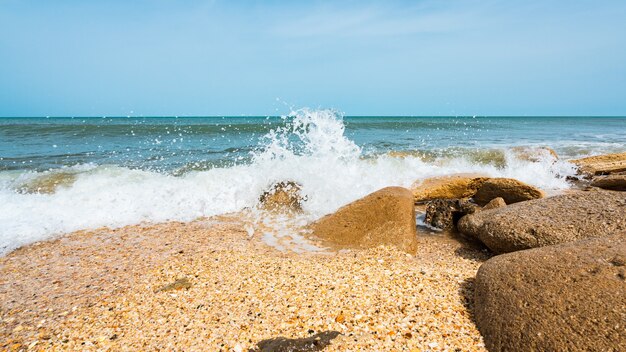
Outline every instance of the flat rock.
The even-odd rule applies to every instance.
[[[479,239],[495,253],[503,253],[569,242],[591,237],[600,237],[610,233],[626,230],[626,193],[602,190],[598,189],[586,192],[579,192],[514,204],[501,208],[486,210],[462,217],[457,225],[460,232],[465,235]]]
[[[517,180],[508,178],[491,178],[482,183],[473,197],[475,202],[480,205],[485,205],[493,199],[500,197],[504,200],[506,204],[510,204],[535,199],[542,198],[545,196],[544,192],[532,186]]]
[[[310,227],[313,235],[335,245],[354,248],[369,248],[384,244],[394,246],[408,253],[414,254],[417,248],[417,239],[415,213],[413,195],[410,190],[400,187],[387,187],[366,196],[341,208],[334,213],[326,216],[313,223]]]
[[[602,175],[626,171],[626,152],[621,153],[607,154],[572,160],[570,161],[578,166],[580,171],[583,173],[593,175]]]
[[[483,264],[478,271],[475,283],[475,319],[488,351],[626,351],[626,265],[626,233],[622,232],[607,237],[588,239],[571,243],[517,252],[494,257]]]
[[[621,191],[626,191],[626,174],[615,174],[617,175],[599,176],[594,178],[591,183],[591,186],[597,187],[610,190]]]
[[[479,174],[455,174],[453,175],[429,178],[420,182],[416,182],[411,188],[414,196],[415,202],[421,202],[436,199],[456,199],[470,197],[474,195],[480,186],[488,178]]]

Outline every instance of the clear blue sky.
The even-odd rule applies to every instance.
[[[0,0],[0,116],[259,115],[287,113],[290,107],[332,107],[351,115],[626,115],[626,1],[454,1],[310,1],[177,1],[171,0],[69,1]]]

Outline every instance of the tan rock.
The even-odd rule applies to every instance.
[[[503,198],[502,197],[498,197],[493,199],[486,204],[481,210],[487,210],[501,208],[506,206],[507,205]]]
[[[483,264],[477,274],[475,284],[475,319],[488,351],[626,351],[625,317],[626,313],[626,283],[625,279],[626,233],[622,232],[609,237],[588,239],[566,244],[546,247],[496,256]]]
[[[301,195],[301,187],[298,183],[291,181],[282,181],[284,182],[273,183],[259,198],[260,208],[271,211],[277,211],[298,212],[302,211],[302,202],[307,199]]]
[[[511,204],[524,201],[541,198],[545,196],[544,192],[534,187],[514,179],[506,178],[492,178],[482,182],[482,183],[474,195],[473,198],[476,203],[480,205],[485,205],[495,198],[502,197],[506,204]]]
[[[341,208],[337,211],[318,220],[310,226],[313,235],[335,245],[354,248],[369,248],[384,244],[393,245],[408,253],[414,254],[417,248],[417,240],[415,214],[412,192],[407,189],[399,187],[387,187],[366,196]]]
[[[607,154],[595,156],[572,160],[570,161],[578,166],[580,171],[583,173],[593,175],[601,175],[626,171],[626,152],[623,153]]]
[[[459,220],[457,227],[464,235],[478,239],[496,253],[504,253],[539,247],[565,243],[592,237],[600,237],[615,232],[626,231],[626,193],[594,189],[586,192],[581,191],[552,197],[513,204],[502,208],[481,211],[474,214],[465,216]]]
[[[476,191],[488,177],[478,174],[463,173],[446,176],[436,177],[426,179],[420,182],[416,182],[411,188],[413,193],[415,202],[421,202],[436,199],[454,199],[470,197],[474,195]]]
[[[616,174],[618,175],[611,175],[595,177],[591,182],[591,186],[597,187],[609,190],[622,191],[626,191],[626,174],[620,174],[622,175]]]

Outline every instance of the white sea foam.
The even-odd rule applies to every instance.
[[[564,177],[573,173],[573,165],[548,158],[535,163],[517,159],[514,153],[506,152],[506,167],[473,163],[462,157],[426,162],[416,157],[401,158],[384,155],[373,158],[363,158],[361,149],[344,135],[344,125],[340,114],[327,110],[299,110],[286,117],[289,122],[286,127],[274,130],[264,137],[250,164],[192,172],[177,177],[157,172],[129,169],[111,165],[107,166],[85,165],[62,169],[62,172],[76,173],[75,181],[69,185],[59,187],[53,194],[24,193],[16,191],[19,185],[42,174],[10,172],[0,173],[0,255],[22,245],[49,238],[62,233],[105,226],[117,227],[144,222],[161,222],[170,220],[189,221],[201,216],[208,216],[238,211],[255,205],[260,194],[273,182],[290,179],[299,183],[307,199],[303,206],[306,220],[315,219],[380,188],[395,185],[409,187],[414,181],[428,177],[461,172],[477,172],[496,177],[512,177],[549,191],[557,191],[568,187]]]

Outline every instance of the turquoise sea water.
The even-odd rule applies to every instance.
[[[480,173],[496,177],[513,177],[551,192],[558,192],[569,187],[566,177],[576,172],[567,159],[597,154],[626,151],[626,117],[344,117],[333,111],[303,109],[284,117],[103,118],[0,118],[0,254],[22,245],[72,231],[103,226],[116,227],[143,222],[180,221],[254,208],[261,193],[274,182],[288,180],[298,182],[306,196],[303,220],[310,221],[380,188],[394,185],[408,187],[428,177],[464,172]],[[550,147],[561,157],[557,160],[542,147]]]

